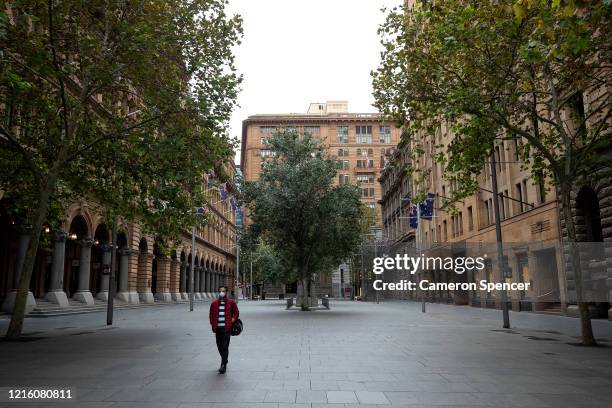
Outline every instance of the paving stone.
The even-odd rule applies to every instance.
[[[357,403],[358,401],[356,396],[353,391],[327,391],[327,399],[328,403],[334,404],[343,403]]]
[[[359,403],[364,404],[378,404],[376,405],[385,404],[390,404],[390,401],[385,397],[384,393],[380,392],[370,391],[357,391],[356,393]]]

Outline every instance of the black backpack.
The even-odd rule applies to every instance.
[[[240,335],[243,330],[243,322],[239,318],[235,320],[232,326],[231,332],[231,336],[236,336]]]

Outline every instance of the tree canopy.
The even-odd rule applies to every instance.
[[[570,209],[572,188],[578,183],[588,183],[589,178],[610,175],[610,158],[600,153],[611,144],[610,23],[612,3],[604,1],[587,2],[577,1],[468,1],[452,0],[441,2],[419,2],[411,9],[393,9],[379,31],[384,49],[380,67],[372,74],[377,108],[406,128],[416,146],[430,140],[442,123],[449,124],[453,139],[447,151],[439,151],[435,159],[444,165],[446,178],[457,183],[453,199],[458,200],[475,192],[478,187],[476,179],[500,139],[516,139],[523,164],[538,182],[549,175],[559,189],[569,242],[575,242],[575,229]],[[581,296],[579,260],[574,265],[579,305]],[[586,333],[584,342],[593,343],[592,335]],[[583,316],[583,334],[591,330],[586,324]],[[580,309],[588,316],[584,304]]]
[[[20,222],[32,224],[32,237],[19,285],[18,297],[9,334],[18,336],[27,291],[43,223],[57,227],[63,216],[63,208],[73,197],[83,197],[99,205],[105,214],[139,221],[147,231],[155,231],[165,239],[175,238],[187,226],[196,222],[193,208],[204,203],[203,177],[208,169],[231,157],[233,142],[227,135],[226,128],[241,79],[235,71],[232,47],[239,42],[242,33],[240,17],[225,14],[226,0],[108,2],[107,1],[6,2],[0,12],[0,137],[0,188],[5,191],[6,206]]]
[[[253,225],[282,258],[287,266],[296,271],[303,303],[308,296],[308,288],[314,274],[328,273],[331,269],[351,254],[360,241],[360,222],[363,212],[358,189],[353,185],[333,185],[338,166],[336,160],[326,155],[315,139],[308,134],[301,137],[296,131],[286,130],[277,133],[267,141],[275,155],[270,161],[264,163],[260,181],[245,183],[243,192]]]

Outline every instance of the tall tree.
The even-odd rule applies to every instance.
[[[285,264],[296,271],[298,278],[298,302],[304,311],[308,309],[307,299],[314,274],[329,273],[332,267],[348,257],[360,241],[360,221],[362,205],[358,190],[354,185],[333,185],[338,166],[336,160],[326,156],[316,141],[308,133],[301,137],[296,131],[286,130],[276,134],[267,141],[275,155],[271,161],[264,163],[260,181],[246,183],[243,190],[244,199],[249,209],[252,222],[266,237],[277,253],[281,254]]]
[[[21,333],[27,294],[43,224],[58,222],[66,196],[80,196],[95,200],[114,215],[137,220],[150,230],[154,229],[165,237],[175,237],[187,224],[195,222],[192,208],[203,203],[202,187],[205,171],[231,154],[232,143],[225,135],[227,121],[234,105],[240,79],[235,72],[232,46],[238,43],[241,35],[241,18],[226,16],[226,0],[160,0],[125,2],[101,1],[49,1],[2,2],[0,9],[0,137],[0,187],[6,191],[5,198],[24,223],[32,224],[32,235],[18,285],[17,297],[7,337],[17,337]]]
[[[438,160],[445,164],[448,176],[460,187],[454,199],[472,194],[478,186],[474,181],[499,139],[516,139],[526,168],[531,169],[534,179],[552,178],[559,192],[572,262],[584,344],[595,345],[587,304],[583,299],[582,280],[575,225],[571,212],[571,190],[594,175],[601,176],[610,169],[610,159],[599,153],[611,143],[610,23],[612,3],[604,1],[475,1],[450,0],[443,2],[418,2],[414,9],[394,9],[379,30],[384,48],[381,65],[373,75],[376,104],[384,113],[412,129],[409,135],[432,135],[441,122],[450,123],[454,139],[448,151],[440,153]]]

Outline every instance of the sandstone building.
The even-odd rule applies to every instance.
[[[208,191],[206,204],[208,221],[196,230],[196,247],[191,248],[191,231],[186,231],[181,236],[179,245],[172,247],[168,257],[160,251],[159,237],[142,231],[138,223],[119,222],[118,228],[115,300],[120,304],[129,304],[186,301],[188,297],[191,258],[194,257],[194,295],[196,300],[211,298],[221,284],[228,285],[230,290],[234,290],[236,262],[236,239],[235,212],[229,199],[222,200],[218,187],[212,186]],[[68,205],[62,229],[56,230],[46,229],[43,241],[49,243],[39,248],[30,287],[28,311],[53,307],[67,308],[81,304],[93,305],[108,301],[111,254],[111,227],[102,217],[97,204],[82,200]],[[25,254],[30,237],[30,229],[8,215],[6,206],[11,204],[0,200],[0,301],[3,311],[11,313],[15,290],[20,272],[16,266]],[[235,168],[232,161],[223,166],[231,180],[234,176]]]

